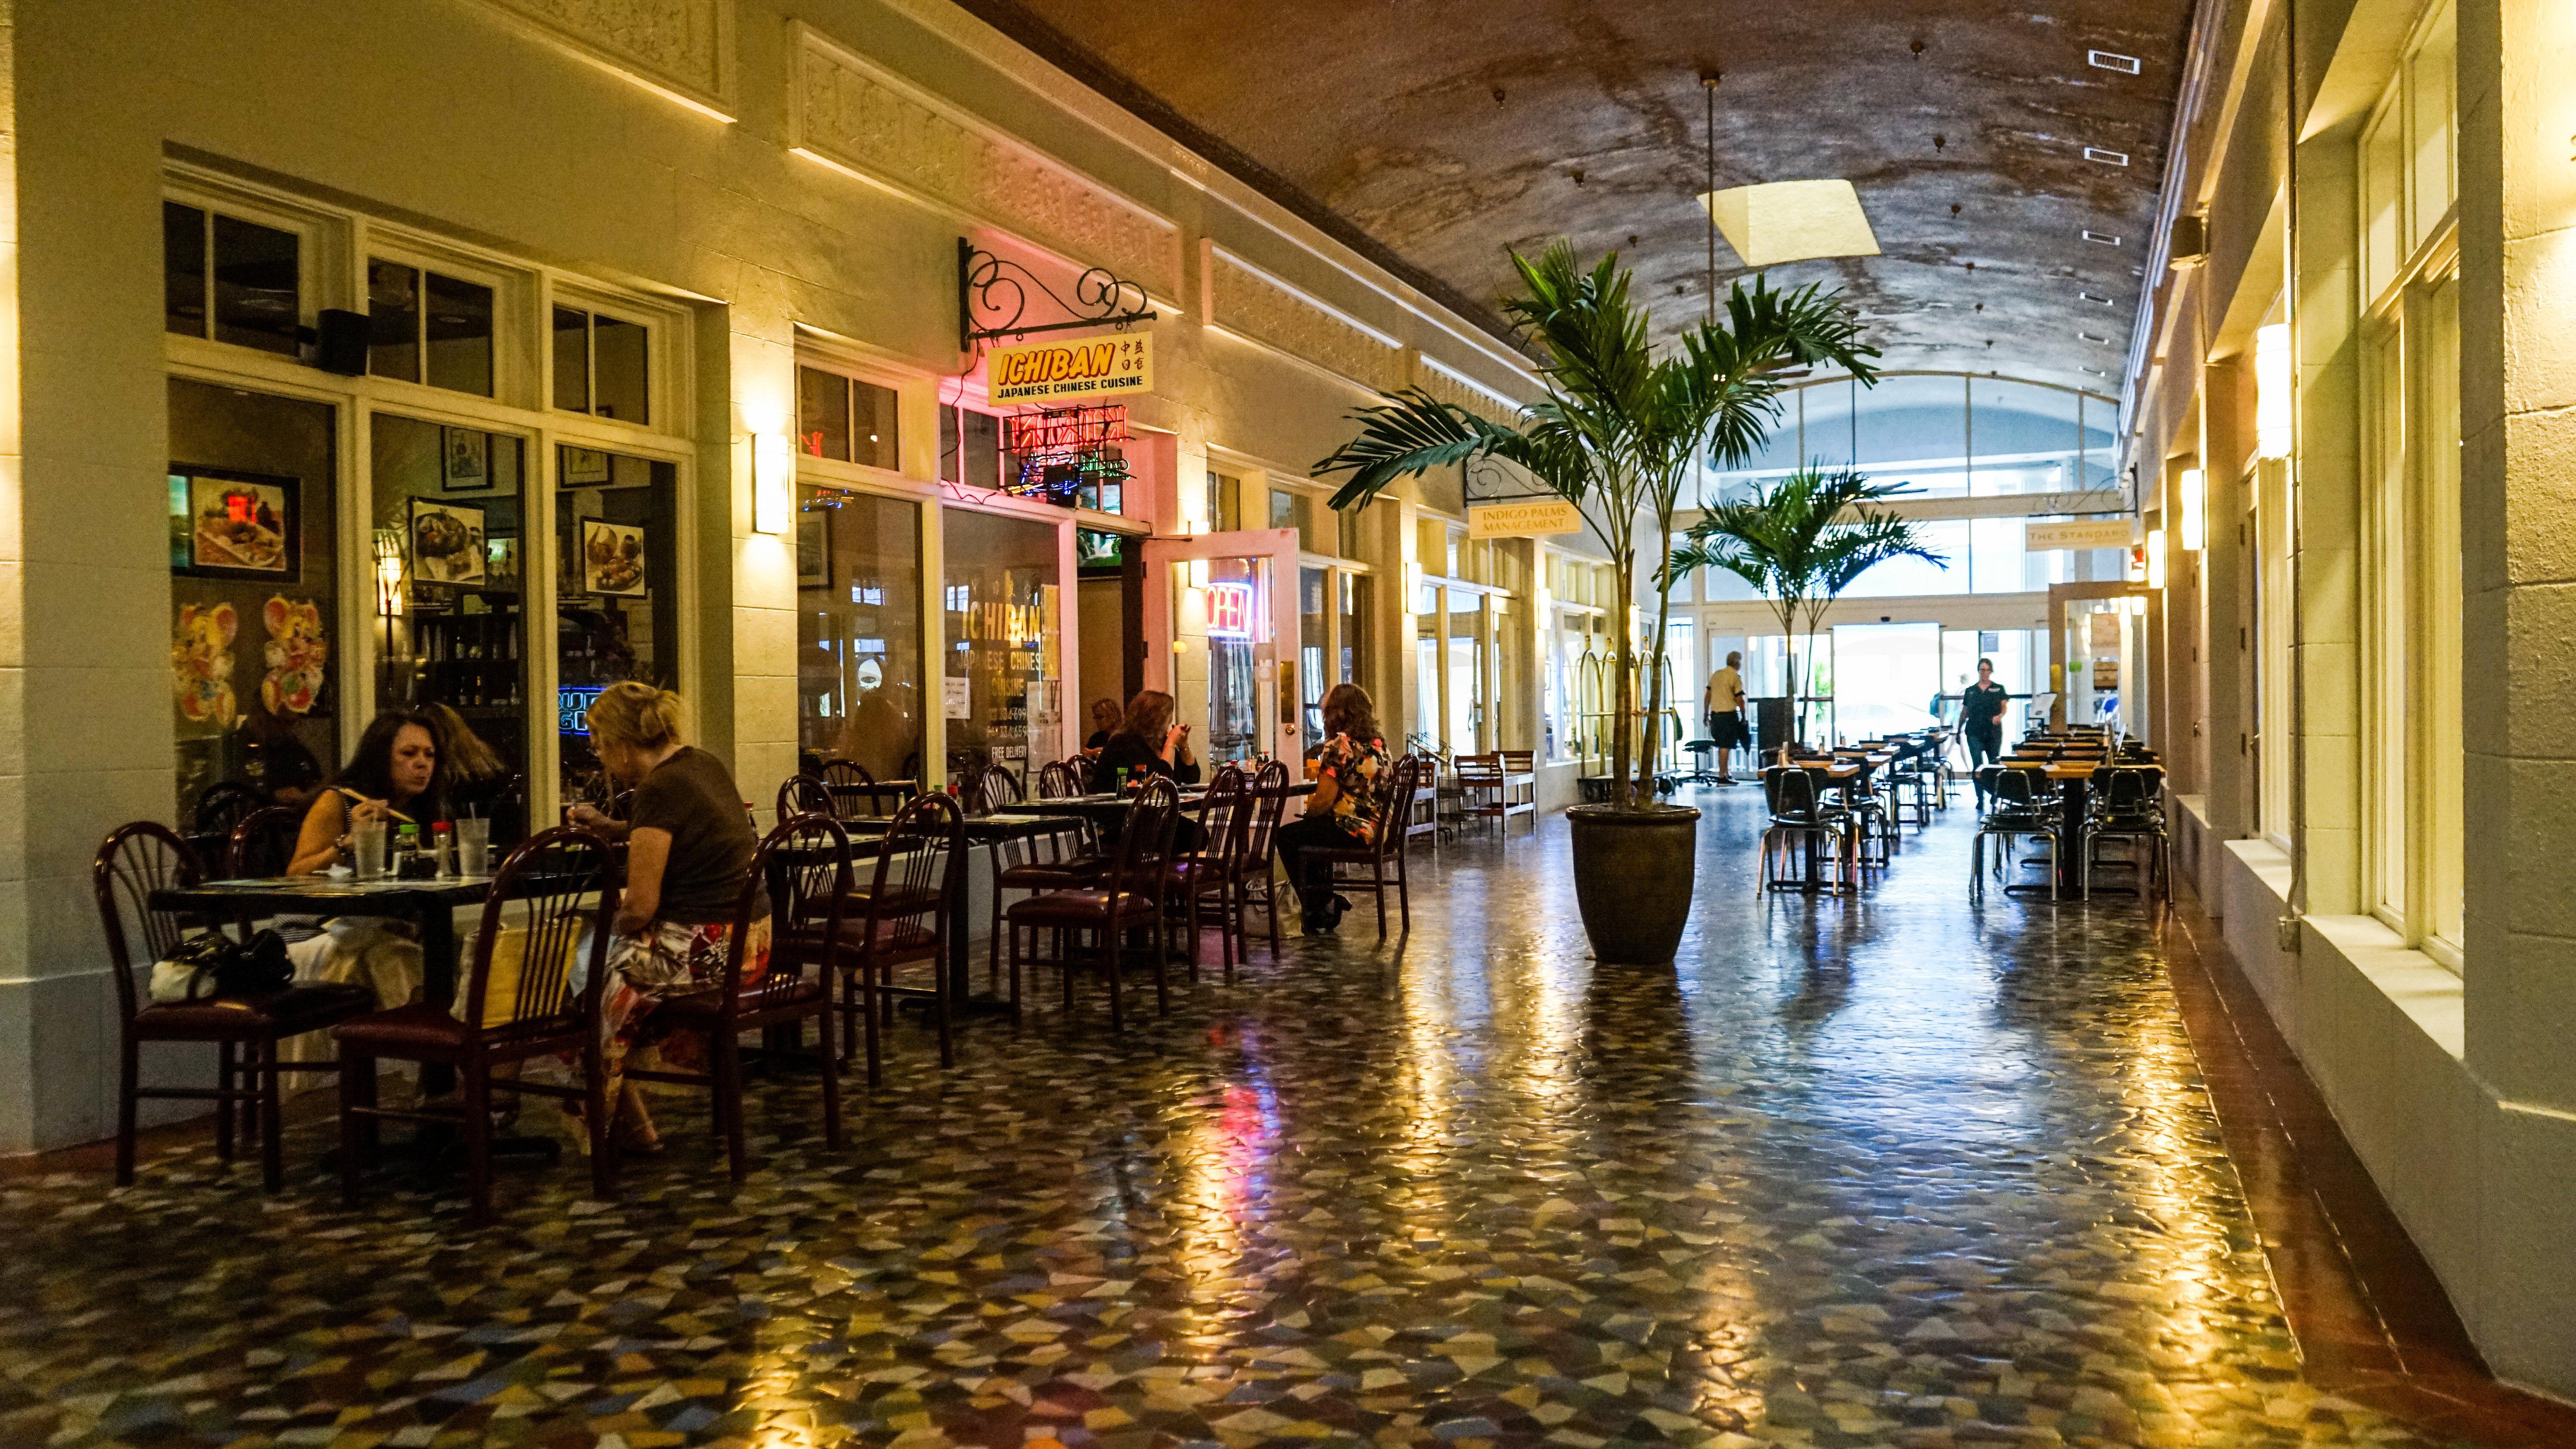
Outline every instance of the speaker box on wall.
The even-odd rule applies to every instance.
[[[323,370],[345,376],[363,375],[367,369],[370,320],[367,314],[343,309],[323,309],[318,316],[314,365]]]

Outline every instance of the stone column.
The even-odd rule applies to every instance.
[[[2359,680],[2360,466],[2357,156],[2348,127],[2300,143],[2292,202],[2297,218],[2291,285],[2296,346],[2296,656],[2290,664],[2300,680],[2296,727],[2303,758],[2293,783],[2302,793],[2294,808],[2303,833],[2307,913],[2341,915],[2360,912]]]

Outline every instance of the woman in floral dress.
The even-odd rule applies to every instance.
[[[1327,863],[1306,859],[1304,852],[1317,848],[1347,848],[1372,844],[1380,827],[1392,765],[1368,693],[1357,684],[1343,683],[1329,691],[1320,706],[1327,738],[1315,761],[1316,790],[1306,799],[1304,816],[1281,827],[1275,837],[1279,858],[1300,899],[1305,931],[1315,934],[1333,931],[1350,903],[1332,891]]]

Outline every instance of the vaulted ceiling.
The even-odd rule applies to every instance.
[[[2017,5],[1951,0],[1299,0],[961,0],[965,7],[1446,300],[1487,319],[1511,280],[1506,251],[1569,236],[1587,258],[1615,248],[1633,265],[1667,332],[1698,318],[1705,302],[1707,151],[1704,72],[1717,71],[1716,185],[1830,177],[1854,182],[1884,254],[1772,267],[1775,285],[1820,280],[1845,288],[1892,367],[1969,370],[2108,391],[2119,371],[2139,297],[2191,0],[2027,0]],[[1719,288],[1743,269],[1721,239]]]

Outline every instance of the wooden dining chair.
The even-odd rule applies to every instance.
[[[352,984],[297,984],[276,992],[168,1004],[141,999],[134,974],[171,955],[195,931],[220,929],[210,918],[157,909],[148,900],[156,890],[199,885],[205,877],[198,855],[177,833],[156,822],[137,821],[110,832],[94,857],[91,880],[107,943],[120,1021],[120,1068],[115,1180],[120,1187],[134,1182],[138,1101],[145,1099],[213,1101],[218,1158],[233,1160],[235,1110],[256,1105],[264,1190],[275,1194],[283,1185],[280,1077],[288,1072],[329,1073],[341,1070],[338,1062],[282,1062],[279,1042],[354,1016],[374,1005],[368,988]],[[142,1087],[139,1078],[141,1047],[148,1042],[211,1044],[217,1048],[216,1087]]]
[[[1164,868],[1179,815],[1176,786],[1165,776],[1151,777],[1128,806],[1112,866],[1091,887],[1045,893],[1016,903],[1008,911],[1011,1004],[1016,1017],[1020,1010],[1025,966],[1035,963],[1035,940],[1050,933],[1057,942],[1066,1010],[1072,1008],[1079,939],[1087,932],[1094,938],[1094,954],[1107,978],[1112,1031],[1124,1030],[1121,940],[1131,930],[1142,930],[1152,940],[1158,1008],[1168,1010],[1167,940],[1160,928],[1167,874]]]
[[[721,977],[710,989],[663,1000],[654,1008],[669,1024],[706,1033],[710,1069],[702,1072],[626,1069],[627,1078],[707,1088],[713,1100],[713,1126],[725,1141],[730,1179],[739,1184],[748,1174],[748,1153],[743,1094],[743,1032],[818,1024],[826,1144],[836,1152],[843,1145],[842,1116],[834,1036],[832,985],[842,947],[843,914],[852,881],[847,834],[836,820],[807,813],[782,822],[762,840],[744,876]],[[771,919],[818,932],[809,949],[781,949],[774,931],[767,970],[755,981],[745,979],[745,958],[763,895],[770,895]]]
[[[1417,756],[1406,756],[1393,766],[1374,836],[1366,845],[1307,849],[1306,858],[1327,862],[1331,876],[1332,890],[1368,891],[1375,899],[1379,935],[1386,935],[1385,897],[1391,887],[1398,897],[1402,931],[1409,933],[1409,890],[1406,852],[1402,847],[1408,821],[1420,791],[1423,767]],[[1348,874],[1344,871],[1362,871],[1366,874]]]
[[[895,815],[880,840],[869,885],[845,907],[838,964],[844,1060],[848,1060],[854,1038],[865,1041],[867,1082],[879,1086],[883,1079],[881,1032],[892,1023],[894,1002],[905,997],[931,1001],[942,1068],[953,1066],[953,1022],[948,977],[952,893],[965,889],[967,847],[964,814],[949,796],[934,793],[914,797]],[[928,986],[898,985],[896,969],[925,962],[929,968]]]
[[[838,819],[840,812],[831,790],[821,777],[800,772],[781,783],[775,805],[775,819],[781,823],[800,815],[815,814]]]
[[[1495,821],[1498,837],[1507,835],[1507,791],[1502,757],[1499,753],[1459,755],[1456,760],[1453,775],[1459,791],[1461,817]]]
[[[1278,910],[1279,875],[1274,866],[1275,840],[1288,803],[1289,772],[1286,763],[1274,759],[1263,764],[1252,779],[1245,843],[1233,871],[1238,953],[1248,956],[1248,915],[1256,900],[1264,914],[1274,959],[1281,946],[1282,935]]]
[[[1245,773],[1232,764],[1218,768],[1201,800],[1196,830],[1187,849],[1176,847],[1166,865],[1166,926],[1186,933],[1186,964],[1192,981],[1197,979],[1205,925],[1213,923],[1220,931],[1220,952],[1227,981],[1233,978],[1236,959],[1235,883],[1252,804]]]
[[[428,1001],[354,1017],[333,1028],[344,1066],[340,1082],[339,1161],[344,1206],[357,1205],[361,1173],[376,1164],[382,1120],[445,1121],[458,1131],[465,1146],[472,1227],[491,1221],[491,1094],[497,1091],[544,1095],[580,1103],[590,1148],[594,1196],[605,1201],[614,1191],[615,1163],[602,1050],[601,1005],[617,890],[616,848],[606,838],[577,827],[555,827],[513,848],[497,871],[476,932],[458,1012]],[[389,1108],[380,1102],[378,1063],[386,1058],[452,1068],[460,1089],[452,1101]],[[581,1082],[571,1087],[498,1069],[561,1054],[578,1056]]]

